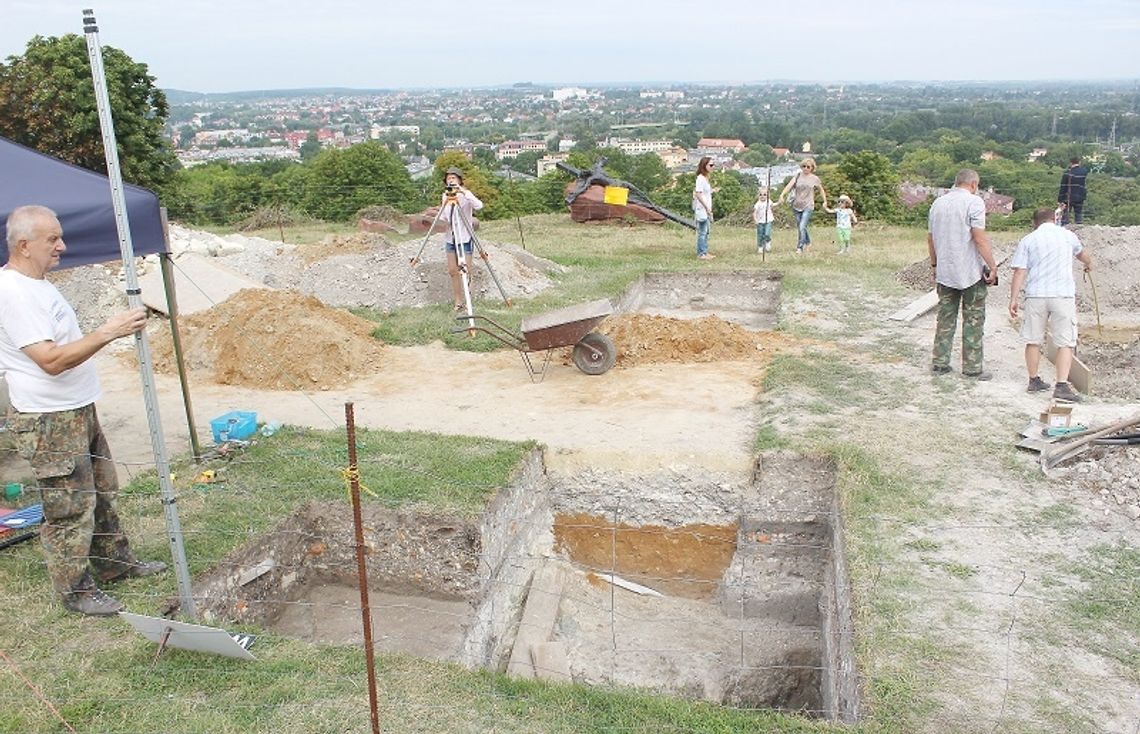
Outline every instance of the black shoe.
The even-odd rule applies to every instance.
[[[1054,388],[1053,399],[1059,402],[1072,403],[1081,402],[1083,399],[1081,395],[1073,389],[1069,382],[1057,382]]]
[[[931,372],[936,375],[947,374],[951,373],[952,370],[950,366],[932,365]]]
[[[63,600],[64,607],[71,611],[90,616],[113,616],[125,608],[122,603],[97,588],[90,588],[65,594]]]
[[[963,378],[979,381],[987,381],[992,380],[992,373],[985,371],[977,373],[963,373]]]
[[[130,564],[125,564],[119,571],[108,574],[99,574],[99,581],[105,583],[128,578],[139,578],[149,576],[160,573],[166,569],[167,565],[161,561],[143,561]]]
[[[1045,391],[1049,389],[1049,385],[1038,376],[1034,376],[1028,380],[1027,393],[1035,393]]]

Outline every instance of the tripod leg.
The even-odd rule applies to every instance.
[[[484,264],[492,278],[504,302],[508,307],[513,306],[496,274],[490,264],[489,257],[475,233],[474,227],[464,211],[457,208],[467,229],[471,234],[471,240],[473,249],[477,251]]]
[[[423,252],[430,237],[435,229],[436,224],[440,221],[443,215],[446,205],[441,205],[432,223],[428,229],[417,253],[411,260],[410,263],[413,268],[419,263]]]
[[[467,316],[468,336],[475,336],[474,328],[475,324],[473,317],[473,306],[470,288],[470,269],[471,255],[467,253],[464,245],[457,244],[456,249],[456,255],[463,292],[465,312]]]

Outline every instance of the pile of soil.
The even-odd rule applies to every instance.
[[[761,335],[712,315],[694,320],[687,320],[636,313],[614,315],[607,319],[599,330],[611,337],[618,348],[617,368],[626,368],[644,364],[668,362],[694,363],[746,359],[756,356],[761,347]]]
[[[245,289],[214,307],[180,320],[180,329],[188,370],[207,370],[216,383],[277,390],[321,390],[344,386],[356,378],[374,371],[382,352],[382,345],[370,335],[376,324],[346,312],[325,306],[316,298],[289,291]],[[154,363],[156,371],[170,373],[176,371],[169,331],[164,330],[154,337]]]
[[[189,237],[193,249],[217,254],[220,263],[271,288],[293,290],[316,297],[324,304],[336,307],[366,307],[387,310],[400,307],[417,307],[452,302],[451,280],[447,272],[442,235],[396,243],[379,234],[363,233],[328,236],[322,243],[313,245],[293,245],[237,235],[227,236],[221,243],[199,246],[193,244],[200,233],[183,230],[179,237]],[[533,255],[512,244],[491,242],[481,238],[480,242],[507,297],[513,299],[531,297],[553,284],[547,273],[562,272],[561,266]],[[471,286],[474,299],[499,299],[501,295],[483,260],[477,256],[474,260]],[[419,255],[416,265],[410,263]]]

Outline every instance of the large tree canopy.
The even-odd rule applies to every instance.
[[[107,171],[88,54],[85,40],[74,33],[61,37],[32,37],[23,56],[10,56],[0,67],[0,134],[33,148],[98,172]],[[147,73],[147,66],[133,61],[126,53],[111,47],[103,47],[103,57],[122,173],[126,181],[155,189],[166,182],[176,165],[174,155],[163,134],[169,107],[164,93],[154,86],[155,79]]]

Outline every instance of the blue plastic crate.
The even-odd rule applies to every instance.
[[[232,411],[210,421],[214,442],[220,444],[230,440],[243,440],[250,437],[256,432],[257,422],[257,412],[243,411]]]

